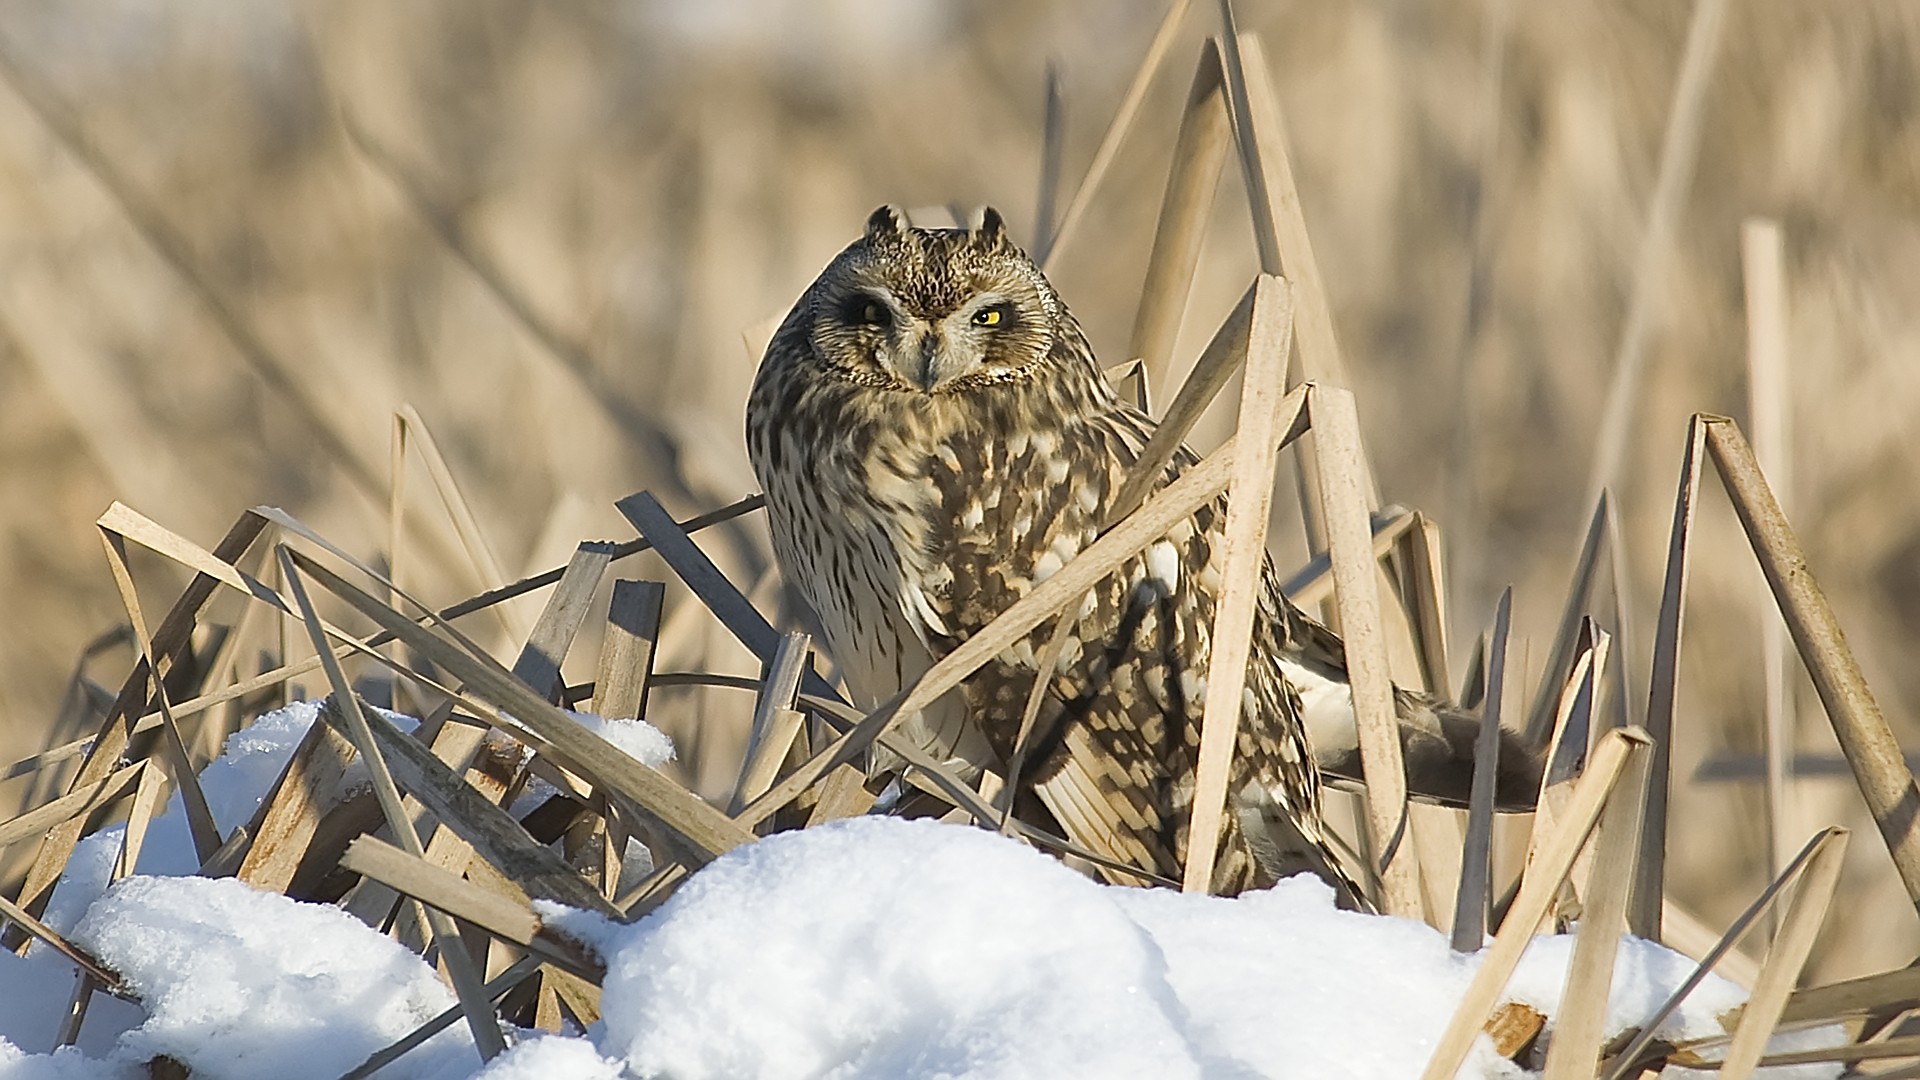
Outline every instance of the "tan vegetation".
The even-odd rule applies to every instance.
[[[633,537],[614,500],[647,488],[681,520],[750,494],[739,420],[758,340],[875,204],[999,206],[1021,236],[1037,237],[1047,63],[1060,71],[1062,192],[1074,190],[1166,8],[1161,4],[525,4],[77,6],[8,0],[1,26],[0,508],[0,723],[11,759],[90,733],[134,656],[124,639],[73,671],[85,645],[125,618],[91,525],[115,499],[210,549],[244,507],[277,504],[356,555],[387,551],[391,417],[411,404],[400,582],[439,605],[566,562],[580,539]],[[1710,42],[1693,138],[1670,143],[1691,8],[1667,3],[1540,7],[1492,0],[1479,5],[1243,4],[1239,20],[1262,36],[1307,222],[1381,496],[1423,510],[1444,530],[1455,683],[1503,585],[1516,589],[1509,674],[1526,706],[1545,665],[1600,473],[1611,481],[1624,557],[1626,622],[1607,625],[1636,716],[1644,711],[1678,463],[1696,410],[1740,417],[1896,736],[1920,746],[1920,423],[1920,15],[1899,0],[1733,4]],[[1808,767],[1771,815],[1763,780],[1764,629],[1774,610],[1739,524],[1711,479],[1702,486],[1674,725],[1668,897],[1718,931],[1760,892],[1775,861],[1830,824],[1855,833],[1807,979],[1822,983],[1900,966],[1920,951],[1920,926],[1854,782],[1813,689],[1793,661],[1794,745]],[[1192,64],[1218,16],[1195,4],[1087,216],[1048,262],[1051,274],[1110,364],[1125,360]],[[679,740],[687,784],[712,800],[732,795],[752,714],[737,691],[658,686],[648,715]],[[1237,167],[1226,168],[1174,359],[1181,376],[1260,268]],[[1753,413],[1742,224],[1758,216],[1781,227],[1786,382]],[[759,676],[759,667],[650,554],[621,564],[621,576],[672,581],[656,668]],[[761,525],[750,516],[702,534],[702,546],[764,612],[779,607]],[[541,614],[537,596],[462,625],[508,663]],[[152,628],[188,576],[135,547],[131,564]],[[238,677],[274,666],[258,650],[305,649],[300,624],[261,619],[234,660]],[[1270,541],[1287,566],[1306,560],[1298,502],[1283,488]],[[590,618],[563,671],[568,684],[593,681],[602,620]],[[51,768],[14,782],[21,809],[64,791],[67,773]],[[1194,430],[1211,449],[1234,424],[1232,387]],[[1640,304],[1643,375],[1611,399]],[[1619,468],[1598,466],[1609,414],[1622,438]],[[244,601],[225,591],[206,620],[234,624]]]

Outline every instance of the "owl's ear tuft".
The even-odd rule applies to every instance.
[[[973,231],[975,241],[984,246],[997,248],[1005,245],[1007,240],[1004,222],[999,212],[993,206],[988,206],[983,209],[979,223]]]
[[[898,208],[890,203],[877,208],[867,219],[865,233],[868,240],[888,238],[898,239],[903,234],[905,227],[905,214]]]

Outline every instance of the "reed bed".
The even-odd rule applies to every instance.
[[[1898,703],[1920,690],[1903,650],[1920,597],[1911,410],[1920,393],[1898,356],[1915,328],[1883,305],[1907,253],[1875,247],[1831,200],[1912,201],[1917,186],[1862,143],[1914,137],[1846,64],[1890,60],[1850,18],[1916,44],[1920,32],[1886,10],[1731,12],[1716,0],[1603,26],[1612,61],[1650,38],[1676,75],[1628,67],[1614,117],[1567,34],[1496,0],[1472,26],[1431,10],[1280,12],[1176,0],[1118,28],[1088,11],[1056,47],[1104,74],[1083,103],[1063,74],[1006,79],[1003,58],[1034,59],[1045,16],[971,25],[949,75],[978,94],[981,130],[963,158],[917,134],[856,180],[848,149],[913,126],[829,74],[768,74],[731,86],[681,10],[327,12],[249,23],[298,61],[306,109],[284,154],[195,171],[138,141],[137,111],[102,71],[41,69],[18,37],[0,39],[6,132],[39,141],[56,222],[115,221],[91,254],[139,285],[107,325],[82,338],[46,304],[60,275],[31,265],[0,302],[0,345],[69,415],[39,450],[77,449],[95,468],[55,467],[21,505],[116,502],[93,522],[111,571],[74,595],[117,600],[123,627],[80,648],[81,600],[51,605],[45,636],[71,645],[52,740],[6,769],[22,809],[0,832],[18,866],[0,907],[12,946],[46,940],[87,971],[71,1014],[119,980],[37,918],[81,835],[125,822],[124,871],[168,793],[179,789],[204,872],[392,918],[394,936],[439,958],[483,1051],[499,1044],[491,1013],[543,1027],[597,1016],[597,959],[539,924],[531,898],[637,919],[708,861],[764,834],[867,812],[885,780],[860,769],[875,743],[907,762],[903,777],[966,819],[1068,855],[1088,854],[1019,822],[891,731],[895,718],[945,693],[1204,500],[1232,494],[1219,656],[1245,656],[1260,552],[1300,565],[1288,590],[1344,633],[1368,784],[1336,813],[1381,911],[1426,920],[1488,958],[1426,1074],[1449,1077],[1478,1031],[1550,1077],[1631,1077],[1669,1062],[1751,1072],[1776,1028],[1841,1023],[1858,1075],[1908,1075],[1920,880],[1920,794],[1895,732],[1913,739]],[[1210,453],[1166,490],[1126,485],[1103,538],[878,711],[850,708],[770,566],[736,435],[745,379],[777,311],[879,185],[963,200],[1034,163],[1033,248],[1092,327],[1132,327],[1112,374],[1164,418],[1149,464],[1186,438]],[[494,51],[441,60],[448,86],[521,86],[544,117],[595,101],[602,124],[628,99],[565,65],[630,32],[625,17],[687,35],[686,54],[623,67],[640,97],[681,79],[687,109],[648,117],[644,145],[596,145],[555,176],[589,129],[515,130],[509,161],[452,89],[406,83],[363,46],[404,24],[468,34]],[[1480,705],[1543,750],[1549,767],[1533,814],[1494,813],[1495,739],[1482,739],[1468,811],[1408,802],[1388,693],[1393,680]],[[1601,1011],[1620,934],[1660,939],[1753,988],[1720,1043],[1674,1046],[1650,1038],[1659,1016],[1604,1044]],[[222,836],[192,777],[228,734],[295,695],[332,702],[252,821]],[[1429,122],[1447,148],[1425,150],[1471,197],[1422,203],[1328,149],[1343,117]],[[1752,73],[1784,55],[1782,78],[1825,89],[1794,128],[1853,168],[1816,176],[1783,148],[1784,187],[1764,199],[1724,142],[1764,124],[1789,94]],[[1587,177],[1629,243],[1572,219],[1552,170],[1593,164],[1595,115],[1654,144],[1647,212],[1630,208],[1628,172]],[[1568,1004],[1550,1040],[1500,993],[1528,937],[1579,927]],[[1194,835],[1215,837],[1240,688],[1227,676],[1209,683]],[[677,738],[682,760],[660,772],[614,753],[561,710],[643,717]],[[187,187],[231,192],[252,169],[290,212],[273,233],[228,234]],[[129,370],[100,357],[112,339],[211,343],[234,361],[233,383],[159,352]],[[378,317],[340,322],[317,268],[405,257],[348,295]],[[1452,96],[1418,105],[1350,72],[1421,57],[1402,77]],[[627,837],[645,839],[657,869],[620,892]],[[1575,119],[1514,148],[1521,106]],[[559,793],[523,820],[502,809],[535,776]],[[1197,843],[1182,882],[1140,883],[1203,888],[1215,853]],[[606,230],[591,211],[634,189],[649,194]],[[363,700],[421,715],[418,737],[402,736]],[[1748,383],[1748,427],[1709,412]],[[372,793],[340,787],[352,758],[373,768]],[[18,33],[51,33],[63,16],[33,7]],[[295,506],[223,512],[238,491]],[[1451,345],[1412,360],[1408,326]],[[1573,287],[1586,273],[1617,287],[1619,303]],[[748,177],[792,158],[791,184]],[[521,123],[499,90],[492,125]]]

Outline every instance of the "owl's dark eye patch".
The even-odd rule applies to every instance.
[[[842,307],[842,319],[852,325],[882,328],[889,326],[892,321],[891,309],[877,297],[864,293],[856,293],[845,301]]]

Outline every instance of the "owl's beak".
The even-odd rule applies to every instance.
[[[945,377],[940,365],[941,339],[937,330],[929,328],[921,332],[916,339],[909,342],[898,354],[900,375],[927,393],[931,393]]]
[[[938,331],[930,331],[921,338],[920,372],[917,381],[923,389],[930,393],[943,378],[939,362],[941,341]]]

